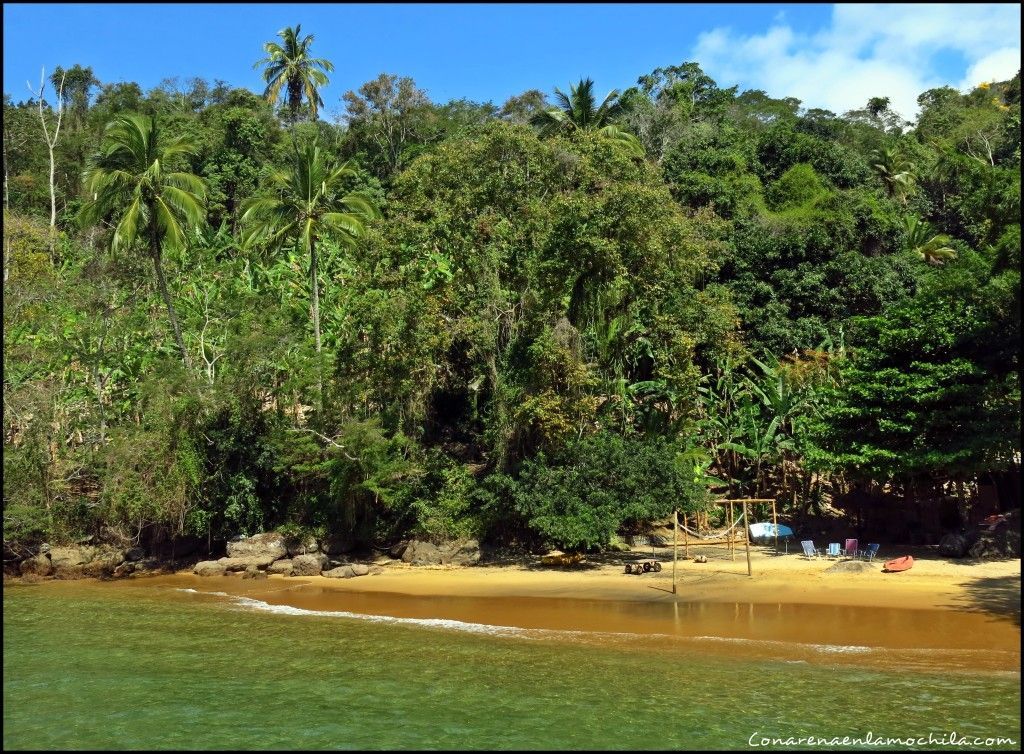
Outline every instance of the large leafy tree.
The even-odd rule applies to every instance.
[[[243,205],[242,223],[249,226],[246,242],[265,241],[272,246],[280,246],[290,239],[310,258],[311,311],[315,334],[316,352],[321,353],[321,339],[317,253],[319,244],[328,236],[347,245],[365,233],[364,221],[377,216],[377,208],[368,198],[356,192],[345,192],[345,184],[357,173],[352,163],[337,164],[314,143],[301,147],[295,146],[289,169],[272,173],[268,195],[247,200]]]
[[[189,172],[169,170],[176,157],[195,154],[195,143],[185,135],[166,139],[153,116],[128,115],[118,117],[107,126],[100,150],[92,159],[85,175],[86,192],[93,197],[80,209],[79,218],[84,225],[94,225],[107,218],[112,218],[114,227],[110,242],[114,253],[130,252],[140,243],[146,245],[153,265],[158,288],[166,306],[177,346],[187,368],[191,366],[174,305],[163,273],[162,260],[165,248],[179,248],[184,245],[186,228],[201,226],[204,222],[205,187],[201,179]]]
[[[326,72],[334,71],[333,63],[325,59],[312,57],[309,51],[315,36],[310,34],[300,38],[301,24],[294,27],[287,27],[277,33],[283,43],[267,42],[263,47],[268,56],[256,62],[253,67],[265,66],[263,76],[267,84],[265,95],[273,105],[278,101],[282,88],[287,88],[288,105],[291,122],[297,121],[302,101],[304,96],[310,109],[311,120],[316,120],[319,107],[324,103],[317,90],[329,82]]]

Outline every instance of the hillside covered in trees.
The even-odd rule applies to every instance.
[[[85,64],[53,71],[41,96],[21,102],[4,95],[4,543],[60,542],[113,533],[143,543],[190,535],[214,541],[279,527],[384,549],[409,536],[593,548],[678,508],[694,512],[715,497],[775,497],[795,519],[834,506],[856,512],[872,537],[931,541],[977,514],[1020,507],[1020,80],[980,84],[967,95],[947,87],[922,92],[918,121],[908,124],[879,97],[844,115],[802,107],[798,100],[718,86],[694,62],[657,69],[605,98],[594,82],[544,82],[501,105],[463,100],[435,103],[411,79],[385,73],[344,95],[340,122],[327,122],[319,90],[334,69],[298,27],[265,44],[265,93],[195,79],[143,91],[135,82],[100,83]]]

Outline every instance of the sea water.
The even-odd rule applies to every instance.
[[[626,617],[616,631],[542,627],[545,620],[504,620],[468,619],[452,604],[431,618],[428,598],[384,614],[366,596],[339,603],[340,609],[315,609],[248,596],[139,579],[127,586],[88,582],[6,586],[4,590],[4,749],[619,749],[876,748],[1015,748],[1021,735],[1019,654],[1008,663],[1006,647],[961,646],[957,654],[935,642],[887,648],[859,642],[807,642],[776,631],[777,639],[749,634],[758,609],[732,608],[738,630],[722,631],[724,611],[708,606],[671,606],[580,605],[579,610],[621,611]],[[898,629],[900,611],[891,611],[886,624]],[[872,743],[886,736],[900,741],[883,747]]]

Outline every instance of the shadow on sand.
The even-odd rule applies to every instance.
[[[996,577],[981,577],[969,579],[961,584],[965,592],[964,598],[950,606],[956,609],[982,612],[1010,617],[1017,626],[1021,626],[1021,575],[1011,575]]]

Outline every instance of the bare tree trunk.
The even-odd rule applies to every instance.
[[[45,67],[41,74],[41,84],[38,94],[29,87],[30,91],[36,96],[40,119],[49,153],[49,186],[51,205],[50,232],[50,253],[52,258],[55,249],[56,233],[55,225],[56,219],[55,171],[55,162],[54,149],[57,143],[63,115],[63,103],[62,94],[65,77],[63,74],[57,92],[57,121],[52,137],[47,126],[43,106],[44,102],[43,95],[45,85]]]
[[[155,226],[151,231],[151,252],[159,290],[166,306],[178,348],[187,369],[191,371],[192,365],[188,353],[185,347],[180,327],[169,291],[167,287],[162,269],[160,248],[156,235]],[[152,218],[156,213],[151,213]]]

